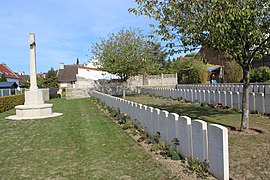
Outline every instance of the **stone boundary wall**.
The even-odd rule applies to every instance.
[[[75,83],[75,88],[66,88],[66,98],[69,99],[81,98],[85,98],[89,97],[89,93],[93,90],[99,91],[108,94],[112,95],[121,96],[123,92],[123,88],[125,84],[126,91],[126,95],[127,94],[141,93],[140,92],[141,87],[161,87],[174,88],[177,84],[177,74],[162,74],[160,75],[147,75],[144,77],[143,75],[135,76],[131,78],[125,83],[118,80],[92,80],[77,76],[77,80]]]
[[[85,98],[90,97],[91,91],[93,89],[85,88],[66,88],[66,99],[72,99]]]
[[[169,74],[153,75],[148,75],[148,84],[146,85],[151,86],[157,86],[164,85],[162,86],[171,85],[177,85],[178,82],[177,77],[177,73],[175,74]]]
[[[225,107],[234,108],[232,109],[240,110],[242,106],[242,91],[227,91],[209,90],[187,89],[177,89],[155,88],[142,88],[141,91],[142,94],[149,94],[169,98],[176,99],[180,98],[185,100],[189,102],[196,102],[209,104],[214,105],[220,103]],[[264,114],[270,114],[270,85],[265,88],[265,93],[259,92],[255,93],[250,91],[249,98],[249,111],[252,113],[256,112]]]
[[[144,127],[147,134],[153,136],[157,132],[161,132],[161,140],[168,144],[172,144],[171,140],[174,138],[178,138],[180,142],[180,146],[177,147],[177,151],[184,157],[188,157],[197,158],[203,161],[206,160],[209,164],[209,169],[212,174],[219,179],[229,180],[229,165],[228,142],[228,129],[222,126],[215,124],[208,124],[201,120],[192,120],[186,116],[180,116],[175,113],[171,113],[155,108],[139,104],[116,97],[92,90],[91,96],[99,99],[111,108],[119,109],[123,113],[127,113],[134,123],[139,122]]]
[[[169,74],[151,75],[140,75],[131,77],[128,81],[128,84],[131,86],[168,86],[168,85],[172,86],[176,86],[178,82],[177,76],[177,72],[176,74]]]

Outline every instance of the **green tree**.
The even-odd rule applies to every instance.
[[[25,75],[23,79],[23,81],[21,85],[20,86],[25,88],[29,88],[30,86],[30,76],[29,75]]]
[[[94,55],[98,58],[97,64],[101,66],[103,70],[117,75],[125,82],[129,77],[140,74],[149,73],[149,74],[156,73],[161,69],[161,64],[160,62],[163,56],[160,45],[155,41],[149,44],[149,40],[144,34],[143,36],[142,31],[136,29],[123,29],[116,33],[108,34],[108,38],[101,38],[99,43],[92,44],[91,50]]]
[[[266,0],[241,0],[237,1],[231,0],[214,0],[210,1],[200,0],[140,0],[136,0],[138,7],[129,9],[129,11],[138,15],[145,15],[158,21],[158,25],[154,26],[156,34],[163,36],[163,40],[175,40],[178,42],[170,42],[168,46],[172,48],[171,52],[186,51],[193,50],[201,46],[213,49],[219,54],[226,53],[230,59],[234,60],[242,67],[243,75],[243,92],[242,105],[241,130],[244,131],[249,128],[249,96],[250,74],[250,66],[255,56],[262,56],[269,51],[270,37],[270,18],[269,14],[270,8],[270,1]]]
[[[50,88],[56,88],[58,89],[57,74],[57,70],[54,70],[52,67],[47,73],[45,79],[44,78],[44,83],[45,87]]]
[[[172,63],[170,70],[171,73],[177,73],[178,77],[178,83],[190,84],[201,83],[205,84],[207,83],[209,74],[208,69],[206,64],[205,64],[201,61],[197,59],[178,59]]]
[[[45,78],[41,76],[38,76],[37,79],[37,84],[39,87],[43,87],[44,89],[45,85]]]
[[[239,83],[243,78],[243,74],[241,66],[235,61],[228,61],[227,63],[226,61],[225,74],[225,79],[227,83]]]
[[[77,58],[76,63],[76,65],[79,65],[79,58]]]
[[[94,56],[98,58],[97,64],[101,66],[103,70],[117,75],[125,82],[126,82],[129,77],[134,76],[140,74],[157,74],[161,70],[162,66],[160,62],[163,56],[161,45],[155,40],[150,41],[148,37],[142,34],[142,31],[138,29],[123,29],[116,33],[108,34],[107,38],[101,38],[99,43],[95,43],[91,45],[91,50]],[[125,97],[125,84],[124,82],[123,93],[123,97]]]
[[[250,81],[253,82],[268,82],[270,79],[270,68],[266,66],[262,66],[258,68],[255,68],[251,69],[250,77]]]
[[[7,82],[7,79],[4,74],[1,74],[0,81],[1,82]]]

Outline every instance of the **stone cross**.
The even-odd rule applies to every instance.
[[[35,35],[34,33],[30,33],[29,41],[30,47],[30,91],[34,91],[38,89],[37,85],[36,70],[36,48],[35,39]]]

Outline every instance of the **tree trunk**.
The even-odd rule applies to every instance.
[[[244,66],[243,69],[243,91],[242,104],[242,108],[241,125],[241,131],[245,131],[245,130],[249,129],[249,94],[250,76],[250,67],[248,66]]]

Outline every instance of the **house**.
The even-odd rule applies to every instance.
[[[59,85],[59,89],[71,88],[75,88],[76,76],[78,73],[78,66],[76,65],[64,65],[64,63],[60,63],[60,65],[59,70],[57,74],[57,78]]]
[[[1,77],[3,75],[7,80],[7,82],[15,82],[18,86],[19,84],[19,79],[18,75],[13,72],[6,64],[0,64],[0,73]]]
[[[217,81],[218,82],[222,82],[224,75],[226,78],[226,60],[227,58],[225,54],[217,56],[215,53],[215,51],[207,48],[206,47],[202,47],[198,53],[201,56],[207,58],[209,65],[210,63],[209,69],[212,73],[212,76],[214,73],[215,78]],[[270,56],[265,56],[261,58],[259,58],[255,57],[253,61],[251,63],[251,67],[254,68],[258,68],[262,66],[266,66],[270,67]]]
[[[58,70],[57,78],[59,85],[59,89],[72,88],[83,88],[91,86],[93,83],[93,81],[102,79],[109,80],[113,79],[117,79],[121,78],[115,75],[101,70],[100,67],[95,64],[95,60],[85,65],[64,65],[64,63],[60,63],[59,72]]]

